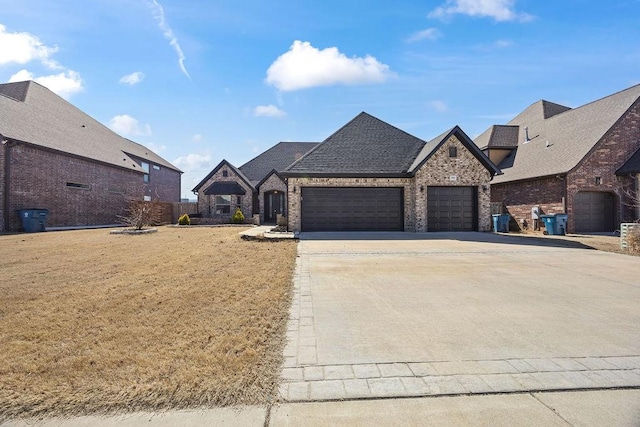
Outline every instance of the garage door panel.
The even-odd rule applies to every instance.
[[[604,192],[578,192],[574,199],[573,213],[574,219],[574,227],[576,232],[594,232],[613,231],[615,227],[614,214],[614,198],[613,194]]]
[[[433,187],[431,186],[427,188],[427,213],[428,231],[473,231],[477,229],[477,214],[476,191],[475,187]]]
[[[404,227],[403,202],[403,187],[354,187],[348,188],[304,187],[301,190],[302,199],[301,222],[301,231],[402,231]]]

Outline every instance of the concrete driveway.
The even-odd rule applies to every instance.
[[[640,258],[586,249],[579,244],[548,238],[529,238],[481,233],[309,233],[301,236],[294,302],[291,310],[281,396],[291,401],[355,398],[628,387],[640,387]]]

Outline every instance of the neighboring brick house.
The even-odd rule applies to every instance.
[[[618,229],[620,223],[640,219],[638,210],[634,206],[627,193],[639,191],[640,154],[640,85],[638,85],[574,109],[542,100],[533,104],[505,125],[495,125],[476,138],[475,142],[498,166],[503,174],[494,178],[491,193],[493,202],[500,203],[513,218],[512,227],[532,226],[532,208],[538,206],[544,214],[568,213],[567,232],[603,232]]]
[[[275,223],[278,215],[286,215],[286,183],[279,173],[318,144],[305,142],[280,142],[273,147],[238,168],[226,160],[222,160],[192,191],[198,195],[198,207],[200,216],[214,222],[229,222],[231,216],[239,206],[247,220],[254,214],[259,214],[262,223]]]
[[[454,127],[428,143],[363,112],[280,174],[287,179],[289,230],[296,231],[487,231],[491,229],[490,203],[490,180],[499,171],[459,127]]]
[[[123,215],[131,199],[179,202],[181,171],[146,147],[121,137],[46,88],[32,81],[0,84],[0,200],[0,231],[19,231],[22,224],[17,213],[18,209],[43,208],[49,210],[48,227],[88,226],[114,224],[118,222],[118,215]]]

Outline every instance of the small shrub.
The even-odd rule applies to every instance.
[[[139,230],[151,225],[159,224],[162,217],[162,204],[156,201],[145,201],[137,200],[132,198],[129,202],[129,206],[126,210],[124,215],[119,215],[118,218],[122,223],[134,229]]]
[[[236,224],[240,224],[244,222],[245,218],[240,208],[238,207],[232,217],[232,222]]]
[[[277,225],[282,227],[286,227],[287,225],[287,218],[283,215],[278,215],[277,218]]]
[[[191,221],[189,215],[185,213],[179,217],[178,222],[179,225],[190,225],[191,223]]]

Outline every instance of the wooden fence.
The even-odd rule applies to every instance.
[[[180,202],[178,203],[172,203],[172,211],[173,223],[177,223],[179,217],[183,214],[187,214],[190,216],[199,214],[198,207],[198,202]]]

